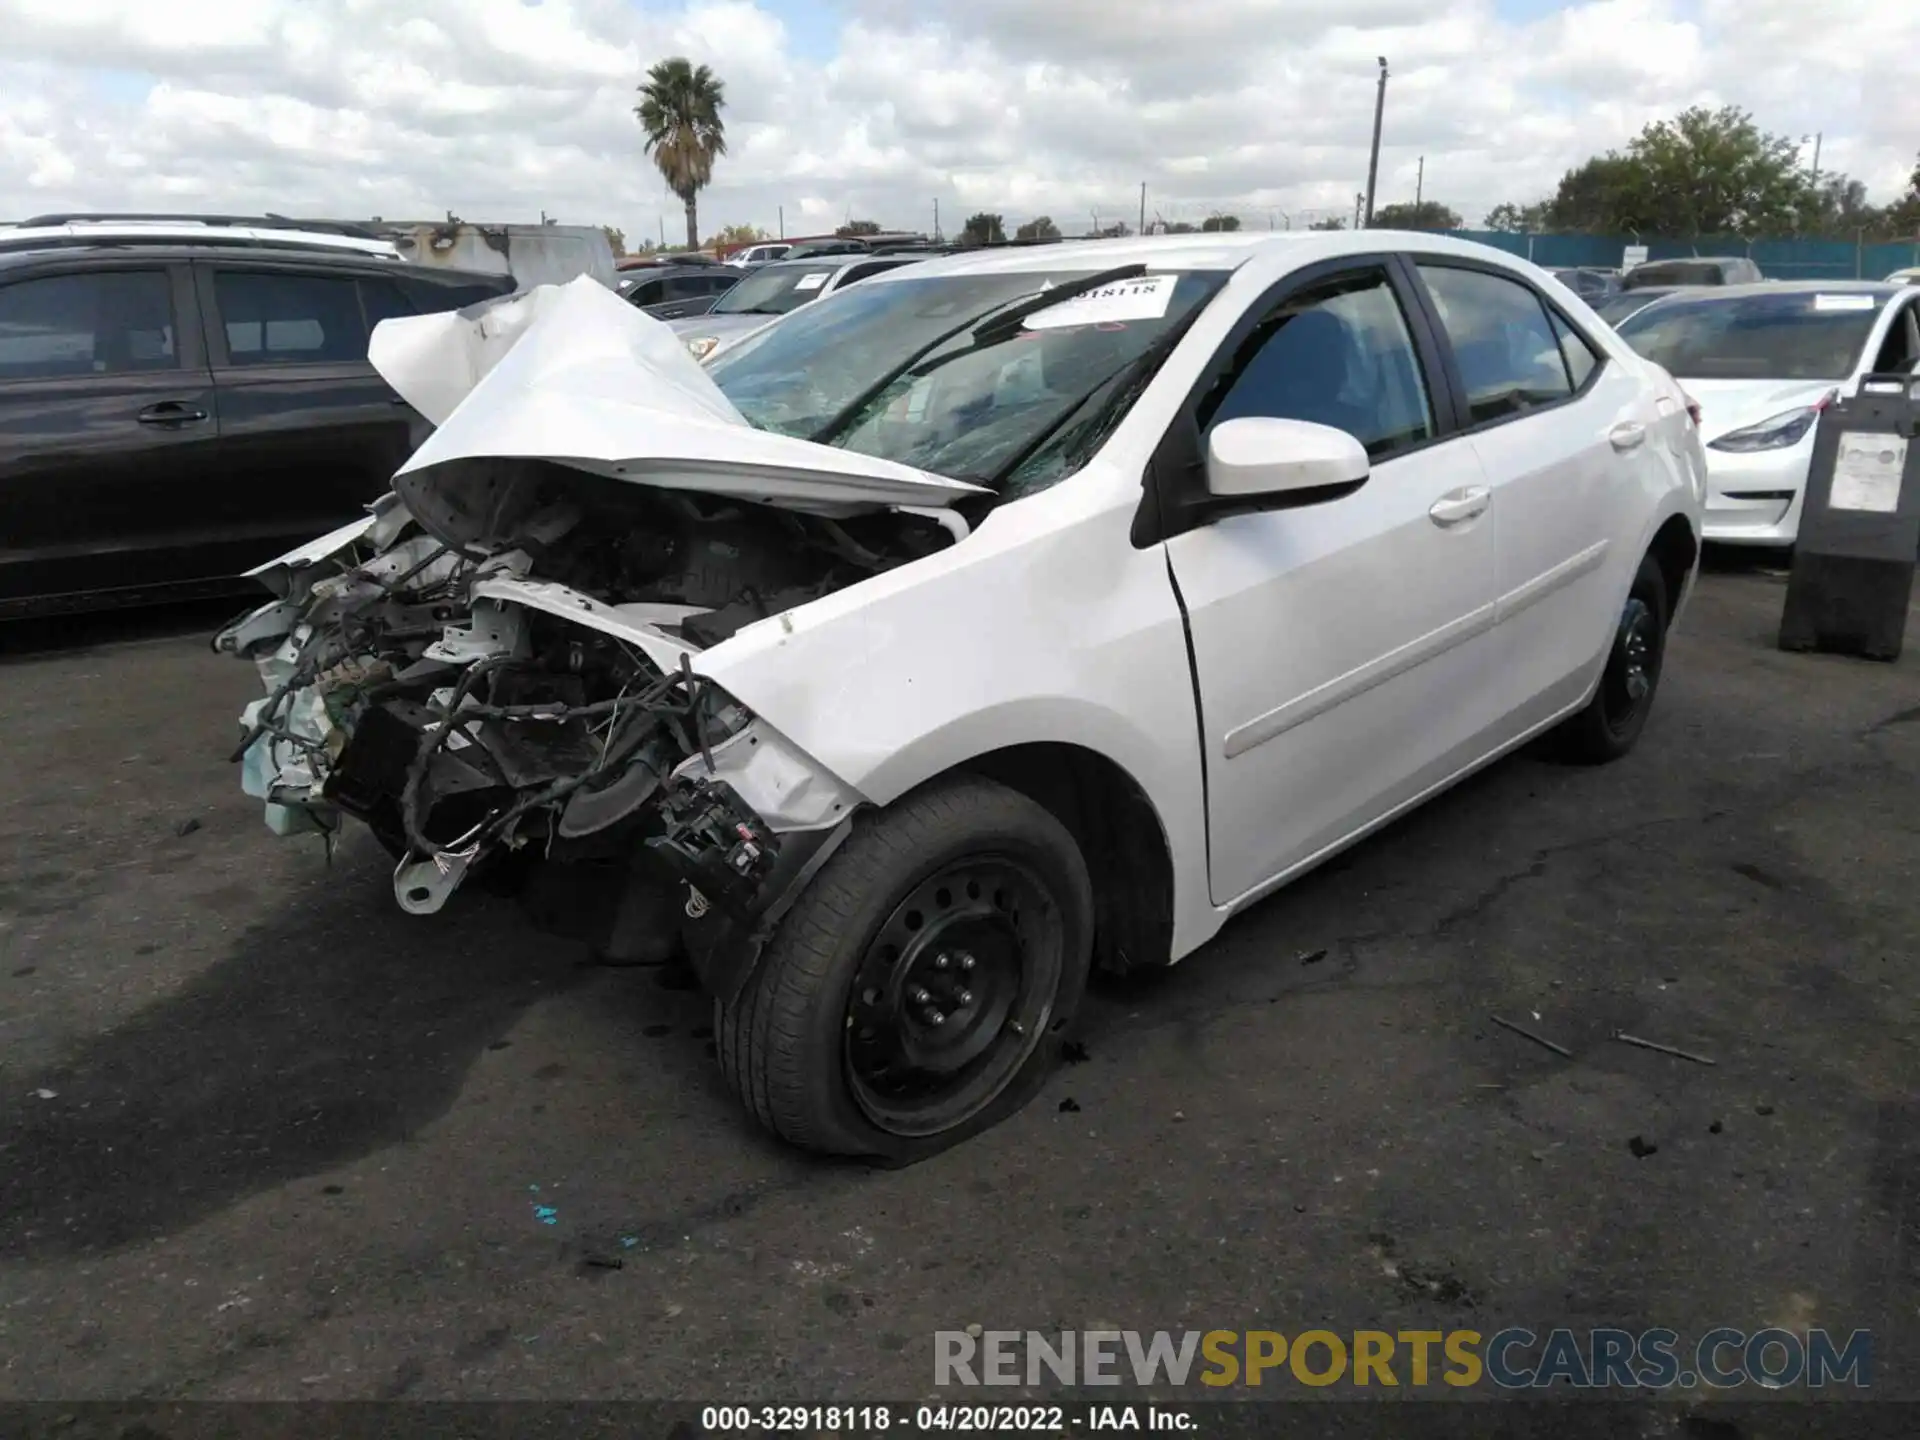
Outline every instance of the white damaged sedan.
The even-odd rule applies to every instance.
[[[1166,966],[1202,945],[1231,915],[1458,779],[1547,729],[1579,760],[1620,757],[1642,733],[1698,550],[1706,465],[1684,394],[1548,276],[1494,251],[1432,235],[1212,235],[1000,249],[905,267],[803,308],[700,368],[669,329],[588,280],[375,330],[374,365],[436,428],[370,515],[255,572],[277,598],[223,630],[215,647],[258,663],[268,692],[242,716],[244,783],[278,833],[333,832],[353,816],[394,853],[397,903],[430,915],[472,876],[584,875],[585,925],[619,959],[683,951],[714,1000],[726,1081],[763,1124],[818,1151],[912,1160],[993,1123],[1034,1092],[1093,968]]]

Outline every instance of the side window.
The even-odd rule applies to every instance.
[[[369,332],[384,319],[408,317],[420,313],[420,308],[394,280],[362,277],[359,282],[365,317]]]
[[[1478,424],[1514,415],[1567,398],[1573,391],[1568,365],[1539,296],[1520,282],[1479,271],[1423,263],[1419,268],[1453,348],[1467,393],[1471,424]]]
[[[171,369],[177,366],[170,280],[165,270],[60,275],[20,281],[0,288],[0,380],[42,379]]]
[[[237,366],[356,361],[366,359],[368,334],[361,310],[357,283],[353,277],[242,270],[215,271],[214,290],[226,333],[231,363]]]
[[[1435,430],[1430,400],[1404,316],[1384,272],[1370,271],[1340,279],[1291,298],[1259,326],[1243,347],[1231,372],[1200,403],[1198,418],[1203,430],[1228,419],[1252,416],[1301,420],[1332,426],[1356,437],[1377,460],[1434,437]]]
[[[1573,390],[1578,393],[1601,362],[1590,345],[1557,311],[1549,311],[1549,318],[1564,361]]]
[[[1920,326],[1916,326],[1916,315],[1920,310],[1913,302],[1909,302],[1894,316],[1873,367],[1875,374],[1908,374],[1920,359]]]
[[[633,305],[642,306],[658,303],[665,298],[663,280],[653,279],[636,284],[629,293],[628,298]]]
[[[858,265],[849,269],[836,288],[845,288],[893,267],[884,263]]]

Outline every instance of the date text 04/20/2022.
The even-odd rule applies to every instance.
[[[1187,1410],[1156,1405],[1122,1403],[1073,1405],[928,1405],[707,1406],[701,1413],[702,1429],[712,1433],[738,1431],[757,1434],[771,1432],[915,1433],[948,1432],[986,1434],[1061,1433],[1067,1430],[1189,1432],[1196,1427]]]

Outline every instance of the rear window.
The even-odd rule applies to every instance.
[[[1636,267],[1625,277],[1624,286],[1630,289],[1658,286],[1722,285],[1757,281],[1763,278],[1757,266],[1746,260],[1677,259],[1644,264]]]
[[[1795,292],[1727,297],[1669,298],[1618,323],[1617,333],[1639,353],[1681,379],[1839,380],[1853,372],[1880,310],[1892,292]]]

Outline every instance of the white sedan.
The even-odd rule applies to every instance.
[[[799,310],[700,367],[666,328],[589,282],[538,289],[477,312],[383,322],[373,337],[373,363],[437,427],[367,519],[261,569],[278,598],[221,632],[216,647],[258,662],[269,693],[243,716],[244,783],[279,833],[333,832],[352,815],[393,852],[396,902],[430,915],[471,875],[582,866],[572,926],[629,964],[682,948],[713,1000],[725,1080],[762,1124],[816,1150],[912,1160],[984,1128],[1031,1096],[1073,1018],[1091,969],[1167,966],[1201,947],[1233,915],[1478,768],[1548,730],[1576,761],[1624,756],[1642,734],[1697,558],[1706,461],[1682,391],[1545,274],[1500,252],[1432,234],[1176,236],[984,251],[901,268]]]
[[[1871,282],[1772,282],[1756,285],[1697,290],[1659,300],[1618,323],[1619,337],[1675,375],[1699,406],[1710,474],[1704,534],[1709,541],[1752,546],[1787,547],[1796,541],[1819,413],[1837,398],[1854,393],[1864,374],[1920,374],[1920,288]]]

